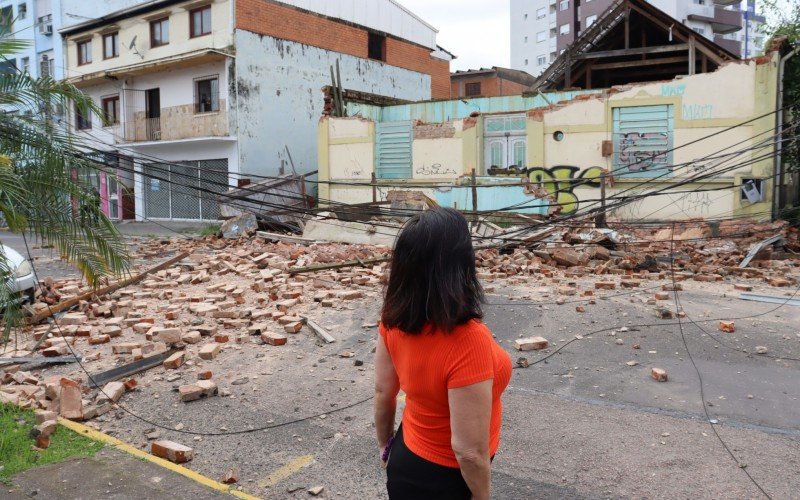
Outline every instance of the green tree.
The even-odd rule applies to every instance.
[[[41,243],[53,246],[64,259],[74,264],[91,286],[97,286],[102,280],[128,273],[129,257],[126,247],[114,225],[102,214],[95,195],[75,177],[74,173],[82,169],[97,169],[102,167],[88,159],[79,141],[52,118],[75,106],[85,117],[92,113],[102,116],[101,112],[91,100],[71,84],[48,77],[34,78],[8,64],[9,56],[26,48],[30,42],[16,39],[11,20],[0,20],[0,62],[5,69],[0,72],[0,209],[10,231],[23,232],[36,236]],[[17,295],[10,286],[17,269],[11,269],[4,254],[0,250],[0,311],[3,325],[0,340],[7,344],[13,328],[23,320]]]
[[[767,20],[764,30],[769,40],[764,48],[769,48],[773,39],[777,37],[786,37],[790,47],[800,47],[800,4],[795,0],[763,0],[762,8]],[[800,54],[796,54],[787,61],[783,80],[784,86],[783,104],[788,108],[785,114],[785,120],[790,121],[800,119]],[[797,131],[793,130],[786,133],[783,144],[783,163],[789,173],[800,171],[800,142],[797,138]],[[800,207],[795,206],[784,211],[781,216],[800,225]]]

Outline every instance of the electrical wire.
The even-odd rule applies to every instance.
[[[673,250],[674,239],[671,244],[670,252],[671,256],[670,261],[670,273],[673,286],[672,288],[677,315],[677,322],[681,338],[688,357],[698,377],[701,402],[708,423],[717,438],[732,459],[767,499],[771,500],[771,497],[759,483],[753,477],[746,468],[746,464],[741,463],[717,430],[715,425],[711,418],[707,405],[705,396],[704,381],[701,373],[687,342],[680,313],[682,310],[678,294],[677,283],[675,278]],[[674,235],[674,226],[672,233]]]

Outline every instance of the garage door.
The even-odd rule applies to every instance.
[[[227,159],[176,162],[168,164],[158,163],[143,165],[144,187],[145,217],[156,219],[202,220],[218,220],[220,212],[215,194],[225,192],[228,188],[228,170]]]

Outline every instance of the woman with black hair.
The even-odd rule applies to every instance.
[[[481,321],[484,295],[477,277],[474,252],[467,222],[461,213],[448,207],[423,211],[408,221],[396,241],[379,329],[380,337],[376,347],[375,423],[381,459],[387,470],[387,487],[390,499],[489,499],[491,486],[491,461],[498,448],[502,409],[501,396],[511,377],[511,358],[493,339],[490,331]],[[401,425],[395,434],[396,397],[401,388],[407,396]]]

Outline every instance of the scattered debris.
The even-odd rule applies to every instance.
[[[718,327],[721,332],[730,333],[734,333],[735,331],[735,322],[733,321],[724,321],[720,320],[719,323]]]
[[[523,338],[515,340],[515,348],[520,351],[539,350],[546,349],[549,344],[547,340],[542,337],[537,336],[535,337]]]
[[[651,368],[651,378],[659,382],[664,382],[668,381],[668,376],[666,370],[659,368]]]
[[[183,445],[172,441],[164,440],[156,441],[151,444],[151,454],[157,457],[165,459],[178,464],[187,462],[193,459],[194,452],[192,448]]]

